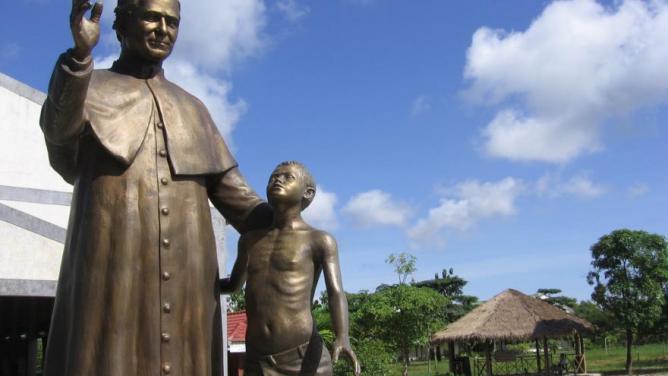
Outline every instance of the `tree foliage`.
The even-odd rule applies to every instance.
[[[355,294],[346,293],[349,307],[350,323],[349,330],[352,344],[362,368],[362,375],[369,376],[380,376],[388,374],[393,357],[393,351],[386,343],[370,334],[378,331],[374,329],[377,323],[361,321],[360,310],[368,302],[369,294],[366,290]],[[317,327],[326,345],[330,347],[335,338],[327,301],[327,295],[323,292],[320,297],[313,305],[313,316]],[[334,376],[354,375],[353,370],[349,362],[338,362],[334,367]]]
[[[356,322],[361,324],[357,328],[364,331],[369,338],[379,339],[390,345],[390,347],[401,354],[405,365],[408,366],[408,356],[411,346],[426,343],[430,335],[435,331],[443,327],[445,323],[444,310],[449,300],[432,289],[401,284],[368,295],[356,313]]]
[[[440,275],[436,273],[434,279],[427,280],[416,282],[413,286],[420,287],[426,287],[435,291],[449,299],[449,302],[445,308],[444,316],[445,322],[451,322],[458,319],[473,309],[476,305],[478,301],[477,297],[463,294],[463,289],[468,282],[464,279],[454,274],[453,267],[448,270],[443,269]]]
[[[639,336],[640,334],[646,343],[653,342],[665,342],[668,338],[668,283],[666,283],[664,287],[664,303],[660,317],[656,322],[650,323],[642,323],[639,329]]]
[[[354,294],[347,294],[349,308],[351,341],[361,364],[363,375],[388,375],[388,366],[395,354],[400,354],[407,367],[409,349],[413,346],[425,344],[432,333],[445,325],[444,312],[449,300],[432,289],[402,284],[389,286],[372,293],[365,291]],[[330,343],[333,339],[332,327],[325,295],[314,303],[313,314],[317,327],[326,343]],[[338,365],[335,370],[336,375],[350,374],[347,365]]]
[[[362,375],[367,376],[384,376],[390,373],[390,365],[392,362],[392,352],[384,342],[379,340],[367,339],[362,338],[353,341],[353,345],[357,356],[360,361],[362,368]],[[354,375],[354,371],[350,362],[338,362],[334,367],[334,376],[349,376]]]
[[[598,242],[591,247],[592,259],[592,269],[587,277],[589,284],[595,287],[591,298],[613,316],[620,327],[625,330],[627,342],[627,372],[631,373],[632,364],[631,349],[634,334],[641,326],[656,323],[661,316],[665,301],[664,288],[668,280],[668,244],[663,236],[640,231],[621,229],[601,237]]]
[[[555,288],[541,288],[537,290],[537,294],[542,296],[545,302],[556,306],[565,310],[571,309],[575,309],[577,305],[577,299],[561,295],[562,290]]]
[[[605,337],[611,334],[615,331],[615,321],[613,316],[609,312],[605,311],[597,304],[591,301],[583,301],[574,307],[575,315],[588,321],[594,325],[596,329],[595,333],[596,336]]]
[[[410,254],[404,252],[397,254],[390,254],[386,260],[386,263],[393,265],[394,269],[398,276],[400,284],[405,284],[408,276],[413,274],[416,270],[416,257]]]
[[[227,299],[227,312],[237,312],[246,310],[245,295],[245,287],[229,295]]]

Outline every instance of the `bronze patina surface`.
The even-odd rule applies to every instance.
[[[222,375],[222,357],[221,325],[217,260],[208,199],[240,233],[270,225],[271,210],[246,183],[204,105],[194,97],[165,78],[160,64],[171,52],[177,38],[180,18],[180,5],[177,0],[119,0],[114,25],[123,50],[110,70],[93,70],[91,52],[99,40],[102,5],[80,0],[73,0],[70,21],[75,47],[60,56],[53,73],[40,121],[53,168],[75,187],[46,357],[45,376],[196,375]],[[90,10],[90,20],[84,16]]]
[[[348,332],[348,306],[343,288],[336,241],[331,235],[308,225],[301,217],[301,211],[307,207],[314,198],[316,186],[311,175],[302,164],[295,162],[284,162],[275,169],[270,178],[267,188],[267,197],[274,211],[274,220],[269,228],[251,231],[240,237],[237,259],[230,277],[221,281],[223,293],[238,290],[246,282],[245,298],[248,318],[245,375],[332,375],[332,360],[315,328],[311,308],[316,286],[320,275],[324,274],[333,326],[336,336],[332,350],[334,363],[342,352],[352,360],[356,375],[360,374],[360,366],[350,344]]]

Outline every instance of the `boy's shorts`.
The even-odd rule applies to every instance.
[[[245,359],[244,375],[251,376],[332,376],[332,364],[329,352],[319,337],[317,339],[303,344],[294,348],[271,355],[265,355],[255,354],[248,348]]]

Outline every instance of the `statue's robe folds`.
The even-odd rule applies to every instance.
[[[46,354],[46,376],[155,376],[162,375],[205,376],[222,374],[222,342],[217,255],[208,199],[219,209],[225,218],[241,232],[258,226],[267,216],[267,207],[247,185],[203,103],[163,77],[161,69],[151,72],[133,72],[117,63],[111,70],[93,70],[90,62],[78,62],[64,53],[56,65],[40,121],[52,166],[66,180],[74,185],[73,200]]]

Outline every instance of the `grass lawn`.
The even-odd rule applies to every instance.
[[[647,344],[649,345],[635,346],[633,349],[634,364],[633,365],[634,373],[655,373],[668,374],[668,344]],[[620,374],[625,374],[624,369],[626,357],[626,347],[610,347],[607,352],[602,348],[588,348],[586,354],[589,373],[602,373],[611,375]],[[446,358],[434,367],[434,362],[431,362],[431,373],[429,371],[427,362],[419,361],[413,362],[409,368],[409,376],[442,376],[447,374],[449,370]],[[392,366],[392,372],[387,376],[401,376],[403,368],[398,362]]]
[[[614,373],[623,372],[625,366],[626,356],[626,348],[622,346],[609,348],[607,353],[603,348],[587,349],[588,372],[607,373]],[[662,368],[668,374],[668,344],[650,344],[646,345],[636,346],[632,347],[633,361],[633,367],[634,371],[655,371]]]
[[[429,373],[428,365],[426,361],[415,361],[411,363],[411,366],[409,366],[409,376],[425,376],[429,375],[434,376],[438,376],[447,375],[449,369],[448,364],[447,357],[440,362],[436,366],[436,370],[434,367],[434,362],[431,362],[431,373]],[[403,364],[397,363],[392,366],[392,372],[387,376],[401,376],[403,369]]]

